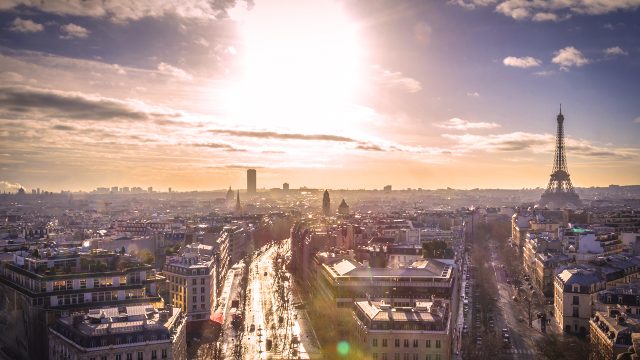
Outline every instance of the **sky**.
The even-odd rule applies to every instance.
[[[564,116],[568,167],[575,187],[640,184],[640,0],[458,0],[440,1],[208,0],[66,1],[0,0],[0,189],[90,190],[103,186],[152,186],[159,190],[205,190],[246,187],[246,168],[257,168],[258,188],[280,187],[286,181],[293,187],[371,189],[390,184],[395,188],[545,188],[551,173],[558,111],[561,103]]]

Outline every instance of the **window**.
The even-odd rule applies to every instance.
[[[197,302],[197,296],[193,296],[192,299],[193,302]]]
[[[203,295],[201,295],[201,302],[205,302],[205,296]]]
[[[415,339],[413,341],[413,347],[418,347],[418,341],[419,340]]]
[[[137,360],[143,360],[144,357],[143,352],[138,352],[137,355]]]
[[[163,359],[167,358],[167,351],[166,349],[162,349],[161,352],[161,356]]]
[[[157,360],[157,350],[152,350],[151,357],[151,359],[155,360],[156,358]]]
[[[99,359],[103,360],[107,360],[107,356],[101,356],[101,358]]]
[[[86,279],[82,279],[81,281],[80,279],[80,288],[83,289],[87,287],[87,281]]]
[[[378,345],[378,341],[375,337],[372,341],[372,345],[373,347],[377,347]]]
[[[404,347],[409,347],[409,341],[408,339],[404,339]]]
[[[427,348],[431,348],[431,340],[426,340],[426,346]]]
[[[378,353],[373,353],[372,356],[373,354],[373,359],[376,360],[378,360]]]
[[[115,360],[122,360],[122,355],[120,354],[116,354],[115,356]]]
[[[399,339],[395,339],[395,347],[400,347],[400,341]]]
[[[441,360],[441,355],[440,354],[436,354],[435,356],[435,360]]]
[[[205,283],[205,278],[201,278],[201,285],[204,285]]]
[[[387,347],[387,339],[383,339],[382,342],[382,347]],[[386,354],[383,354],[383,357],[386,357]]]
[[[395,353],[394,356],[394,360],[400,360],[400,355],[399,353]]]
[[[54,281],[53,285],[53,289],[54,291],[63,290],[66,288],[66,282],[64,281]]]
[[[192,279],[192,285],[197,285],[197,279]]]
[[[206,304],[202,303],[199,305],[201,306],[201,310],[205,310],[205,305]]]
[[[403,357],[403,360],[409,360],[409,354],[407,353],[405,353]]]
[[[573,315],[571,316],[575,317],[579,317],[579,307],[573,307]]]
[[[413,360],[419,360],[419,355],[417,354],[413,354]]]
[[[197,310],[197,306],[195,303],[192,307],[193,310]]]
[[[382,353],[382,360],[387,360],[387,353]]]
[[[441,348],[441,340],[436,340],[435,347],[437,348]]]
[[[205,287],[201,287],[201,293],[204,294],[205,292]]]
[[[575,305],[579,305],[579,296],[573,296],[573,300],[572,304]]]
[[[127,353],[126,356],[126,360],[132,360],[133,358],[132,353]]]

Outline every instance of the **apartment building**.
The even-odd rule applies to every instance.
[[[186,322],[179,308],[156,309],[151,303],[140,305],[99,308],[93,308],[85,312],[75,312],[60,318],[49,329],[49,339],[48,354],[50,360],[186,360],[187,356],[186,341]]]
[[[168,280],[169,286],[169,300],[173,306],[181,309],[188,322],[208,320],[216,298],[216,266],[214,257],[211,253],[211,250],[207,251],[207,246],[195,243],[185,247],[180,255],[167,257],[163,272]]]
[[[448,300],[433,299],[428,301],[419,301],[412,307],[394,307],[383,301],[356,301],[354,305],[354,315],[357,325],[357,336],[365,350],[373,360],[393,360],[397,359],[410,360],[447,360],[451,358],[452,340],[450,322],[451,315]]]
[[[0,342],[19,358],[32,359],[46,357],[47,328],[61,315],[71,311],[93,307],[136,304],[162,301],[158,294],[159,283],[165,282],[165,278],[156,274],[151,266],[140,262],[128,255],[122,255],[102,250],[84,250],[80,248],[61,248],[51,246],[13,253],[10,259],[0,263],[0,296],[4,298],[0,302],[0,311],[7,316],[7,326],[0,329]]]

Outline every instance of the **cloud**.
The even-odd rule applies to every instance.
[[[538,59],[529,56],[525,57],[519,57],[509,56],[503,59],[503,65],[520,68],[528,68],[540,66],[542,63],[542,61]]]
[[[559,50],[554,53],[555,55],[552,60],[553,63],[560,65],[561,69],[566,70],[573,66],[580,67],[584,65],[589,63],[589,59],[584,56],[581,51],[572,46],[568,46],[564,48]]]
[[[79,38],[88,38],[90,31],[84,27],[71,23],[59,27],[62,34],[62,38],[66,39]]]
[[[281,133],[270,131],[260,131],[238,130],[234,130],[214,129],[209,132],[220,134],[239,137],[246,137],[270,139],[299,140],[325,141],[342,142],[357,142],[357,140],[347,137],[335,135],[321,134],[310,134],[288,133]]]
[[[15,192],[21,188],[24,187],[20,184],[2,180],[1,182],[0,180],[0,191],[5,192]]]
[[[203,147],[213,149],[218,149],[226,151],[237,152],[243,152],[247,150],[243,149],[240,149],[226,143],[218,143],[211,142],[207,143],[201,143],[189,144],[196,147]]]
[[[476,8],[477,7],[483,7],[488,6],[493,4],[498,0],[448,0],[448,3],[460,6],[466,9],[472,10]]]
[[[388,151],[386,150],[380,146],[375,144],[371,144],[361,143],[356,146],[356,149],[360,150],[371,151],[381,152]]]
[[[480,94],[477,92],[467,92],[467,94],[466,95],[470,97],[480,97]]]
[[[545,12],[539,12],[541,13],[537,13],[533,16],[532,20],[537,22],[552,21],[558,21],[559,19],[558,15],[553,13]]]
[[[573,14],[590,15],[600,15],[610,13],[617,11],[632,11],[636,9],[640,6],[640,2],[636,0],[524,0],[502,0],[498,1],[480,0],[449,0],[449,3],[453,3],[468,9],[474,9],[479,6],[485,6],[497,3],[495,11],[516,20],[551,21],[559,21],[569,19]]]
[[[482,135],[462,134],[443,134],[442,136],[448,139],[453,140],[457,143],[454,147],[455,151],[466,153],[481,151],[492,152],[511,152],[526,151],[532,153],[552,153],[555,148],[555,135],[549,134],[541,134],[521,132],[511,132],[513,133]],[[592,145],[589,141],[580,139],[567,138],[565,141],[566,150],[573,156],[585,158],[592,158],[614,160],[628,160],[637,158],[640,154],[639,149],[633,148],[609,148]]]
[[[615,47],[610,47],[604,50],[604,53],[608,56],[613,56],[628,55],[628,53],[619,46],[613,46]]]
[[[486,129],[497,128],[502,125],[496,123],[490,122],[492,123],[486,122],[472,122],[458,118],[452,118],[442,123],[436,124],[434,125],[441,128],[458,130],[481,129]]]
[[[77,128],[67,125],[59,124],[51,127],[53,130],[66,131],[73,131],[77,130]]]
[[[45,12],[63,16],[78,16],[83,17],[106,18],[114,22],[125,22],[148,17],[159,17],[171,15],[181,18],[198,19],[211,19],[228,17],[227,11],[236,6],[238,0],[194,0],[190,1],[176,0],[138,0],[134,1],[126,0],[94,1],[78,0],[56,1],[13,0],[0,2],[0,11],[13,9],[21,6]],[[246,0],[247,8],[251,8],[254,0]]]
[[[162,62],[157,66],[157,70],[166,75],[177,78],[182,80],[186,80],[188,81],[193,79],[192,75],[191,75],[185,71],[179,68],[175,67],[163,62]]]
[[[120,119],[137,120],[150,119],[156,117],[173,116],[169,114],[151,113],[134,108],[134,104],[119,100],[86,94],[20,86],[5,86],[0,88],[0,106],[3,110],[2,114],[6,118],[24,119],[57,118],[79,120],[107,120]]]
[[[0,74],[0,81],[5,82],[22,82],[26,79],[23,76],[18,73],[14,72],[3,72],[1,73]]]
[[[640,116],[636,117],[633,121],[633,123],[637,123],[640,124]]]
[[[44,26],[31,20],[27,19],[23,19],[18,17],[11,23],[10,30],[14,32],[26,33],[30,33],[39,32],[44,30]]]
[[[422,90],[422,86],[420,82],[412,78],[404,76],[401,72],[394,72],[383,68],[375,64],[373,67],[375,81],[385,87],[393,89],[400,90],[410,93],[414,93],[418,92]]]

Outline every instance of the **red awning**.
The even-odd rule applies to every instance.
[[[223,324],[224,322],[224,317],[222,313],[223,312],[216,311],[210,316],[210,320],[216,322],[220,324]]]

